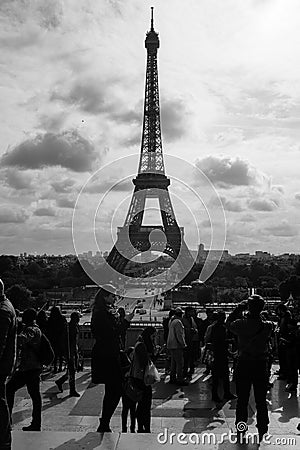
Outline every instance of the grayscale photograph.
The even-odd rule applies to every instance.
[[[300,139],[300,1],[289,0],[0,0],[0,90],[1,94],[0,193],[0,450],[165,450],[194,449],[221,450],[300,449]]]

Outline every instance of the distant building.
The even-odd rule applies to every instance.
[[[207,258],[209,254],[209,256],[211,260],[220,260],[224,261],[228,260],[231,256],[228,250],[220,250],[216,249],[205,250],[204,244],[200,243],[198,248],[198,252],[196,260],[197,263],[202,262],[204,262]]]
[[[264,260],[269,259],[273,256],[269,253],[264,251],[256,251],[255,253],[255,257],[259,259],[263,259]]]

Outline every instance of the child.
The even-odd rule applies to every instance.
[[[127,422],[128,412],[130,412],[130,432],[135,434],[136,411],[136,402],[132,401],[128,396],[123,393],[122,396],[122,432],[125,433],[127,432]],[[121,361],[122,369],[124,369],[124,376],[129,372],[134,348],[130,346],[125,352],[121,352]]]

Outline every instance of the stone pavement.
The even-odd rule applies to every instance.
[[[206,436],[205,446],[201,441],[201,448],[228,449],[236,447],[234,443],[228,441],[229,437],[221,444],[221,433],[234,432],[235,400],[223,404],[218,407],[210,400],[209,376],[205,376],[203,366],[197,368],[190,385],[182,388],[167,384],[168,379],[157,384],[153,389],[152,434],[121,434],[121,401],[111,422],[114,433],[99,434],[95,433],[101,408],[103,393],[103,385],[93,385],[90,380],[90,373],[88,369],[77,374],[77,390],[82,394],[80,398],[69,397],[67,383],[63,393],[59,393],[54,381],[60,375],[47,377],[42,383],[43,403],[42,432],[22,432],[22,427],[30,424],[31,414],[31,401],[25,388],[17,392],[13,414],[13,450],[80,449],[122,450],[129,449],[183,448],[200,448],[196,443],[197,436],[190,433],[198,433],[203,440],[203,433],[213,433],[215,441],[207,441],[213,437]],[[274,386],[268,396],[270,419],[270,429],[272,449],[281,448],[300,448],[300,431],[297,431],[297,426],[300,421],[300,397],[290,395],[284,391],[285,383],[274,378]],[[255,401],[251,394],[249,409],[249,432],[255,433]],[[182,438],[187,444],[177,443],[177,436],[169,436],[173,432],[190,434]],[[256,444],[248,444],[245,448],[257,448]],[[161,443],[158,442],[158,433],[163,433],[160,437]],[[287,445],[289,439],[298,440],[293,442]],[[261,448],[270,446],[265,442]],[[280,444],[276,439],[281,439]]]

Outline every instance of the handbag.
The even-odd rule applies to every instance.
[[[156,367],[152,361],[150,361],[147,366],[145,370],[144,378],[144,382],[146,386],[152,385],[160,381],[160,376],[158,371]]]
[[[144,391],[142,388],[137,385],[135,378],[134,378],[129,375],[125,379],[124,385],[123,388],[124,393],[128,398],[134,402],[138,402],[142,399]]]
[[[144,392],[143,386],[141,386],[142,380],[134,378],[132,375],[133,375],[133,360],[132,360],[130,365],[130,369],[128,373],[125,378],[125,380],[123,386],[123,391],[124,395],[128,397],[131,401],[135,402],[135,403],[140,401],[142,399]]]
[[[202,362],[210,368],[211,368],[212,364],[213,366],[214,360],[214,354],[213,349],[206,346],[205,349]]]

